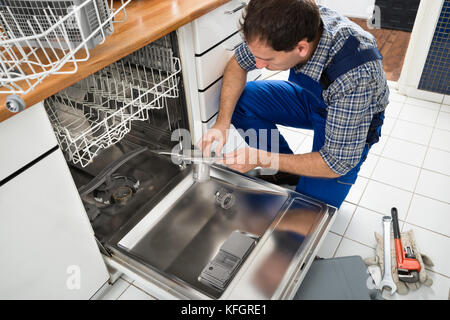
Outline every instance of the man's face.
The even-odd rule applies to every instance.
[[[266,44],[258,40],[247,43],[250,50],[254,56],[256,61],[256,66],[258,69],[265,68],[269,70],[275,71],[280,70],[287,70],[297,65],[297,64],[306,63],[307,59],[306,58],[308,52],[309,46],[306,41],[301,41],[298,46],[291,51],[287,52],[283,51],[276,51]]]

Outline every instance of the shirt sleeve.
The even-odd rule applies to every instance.
[[[247,71],[251,71],[255,69],[256,69],[256,62],[254,57],[250,50],[245,42],[243,42],[235,51],[235,57],[238,63],[241,67],[243,69]]]
[[[340,175],[344,175],[358,164],[365,146],[369,127],[372,120],[373,114],[371,109],[372,101],[377,94],[377,86],[376,81],[365,68],[364,65],[352,70],[336,80],[327,91],[333,92],[324,98],[328,106],[328,112],[325,129],[325,140],[324,145],[319,152],[323,159],[333,172]]]

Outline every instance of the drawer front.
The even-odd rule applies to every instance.
[[[57,145],[56,138],[42,103],[39,103],[0,123],[0,177],[0,181],[7,177],[42,155]]]
[[[194,36],[194,45],[196,54],[201,54],[203,53],[234,33],[239,30],[239,21],[242,16],[242,13],[247,1],[233,0],[222,6],[199,18],[193,22]]]
[[[234,54],[234,50],[238,47],[242,40],[239,34],[236,34],[226,41],[220,44],[200,57],[196,57],[197,81],[199,90],[204,90],[215,81],[221,77],[227,64],[230,59]]]
[[[217,113],[219,109],[221,88],[222,84],[222,80],[219,80],[206,90],[201,92],[199,92],[199,96],[200,112],[202,122],[206,122],[211,119],[211,117]],[[247,81],[253,81],[257,79],[261,74],[261,70],[256,69],[248,73],[247,77]]]
[[[199,97],[200,113],[202,122],[206,122],[212,118],[218,112],[220,100],[220,94],[221,90],[222,80],[220,80],[203,92],[199,92]]]
[[[214,125],[217,119],[217,112],[209,121],[205,122],[202,123],[202,134],[205,134],[207,131],[209,129]]]

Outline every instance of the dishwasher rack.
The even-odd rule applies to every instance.
[[[105,41],[107,36],[114,32],[113,23],[125,21],[126,15],[125,7],[131,0],[117,0],[114,7],[114,1],[104,0],[37,0],[33,1],[13,0],[0,0],[0,94],[27,94],[48,76],[54,74],[69,74],[77,72],[79,62],[86,61],[90,58],[90,50]],[[125,18],[121,20],[114,19],[119,12],[123,12]]]
[[[58,141],[68,160],[83,167],[87,166],[100,151],[120,141],[131,129],[131,122],[149,120],[149,111],[155,109],[162,109],[167,107],[167,98],[177,98],[179,94],[177,74],[181,71],[180,58],[173,57],[170,49],[162,47],[157,44],[151,44],[110,65],[87,78],[45,100],[44,104],[55,132]]]

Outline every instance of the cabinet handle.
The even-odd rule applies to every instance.
[[[224,13],[228,15],[229,15],[233,14],[237,12],[243,8],[247,5],[245,2],[242,2],[240,6],[232,10],[225,11]]]

